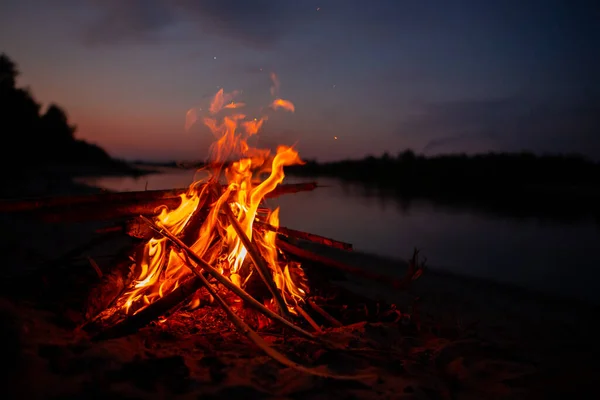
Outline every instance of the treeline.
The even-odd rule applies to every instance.
[[[407,150],[394,157],[388,154],[378,157],[371,156],[358,160],[349,160],[327,163],[308,162],[304,165],[285,168],[287,173],[298,175],[328,176],[394,190],[414,195],[434,195],[442,193],[496,193],[510,190],[547,191],[553,188],[600,188],[600,165],[577,155],[554,155],[538,156],[531,153],[492,153],[477,155],[446,155],[431,157],[426,157]]]
[[[64,166],[105,166],[125,170],[129,168],[125,163],[113,159],[101,148],[93,144],[88,143],[75,137],[76,127],[70,124],[64,109],[54,104],[49,105],[42,113],[42,105],[35,100],[28,88],[17,87],[16,81],[19,74],[17,65],[3,52],[0,56],[0,130],[2,134],[4,153],[1,162],[5,169],[8,165],[20,170],[53,165]]]

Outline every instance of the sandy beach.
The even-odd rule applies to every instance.
[[[598,308],[594,305],[532,292],[487,281],[427,270],[408,292],[400,292],[383,285],[350,276],[334,284],[371,299],[396,304],[400,311],[413,315],[410,321],[360,323],[338,328],[325,328],[324,337],[346,345],[348,351],[334,351],[286,332],[269,330],[262,335],[276,348],[301,364],[317,368],[326,367],[338,374],[371,376],[350,381],[315,377],[280,365],[238,334],[219,309],[213,306],[201,307],[191,312],[178,312],[164,323],[154,324],[128,337],[97,342],[75,332],[69,324],[77,319],[81,310],[71,309],[56,310],[21,287],[43,287],[44,283],[26,281],[35,269],[92,238],[100,223],[62,224],[43,224],[31,218],[2,215],[0,221],[4,236],[3,298],[0,302],[3,324],[2,352],[6,368],[13,373],[3,375],[11,398],[218,398],[241,396],[256,398],[478,399],[483,398],[535,399],[556,398],[591,398],[593,377],[599,372],[594,334],[597,326]],[[313,246],[311,250],[353,265],[400,277],[406,268],[405,263],[364,254],[350,253]],[[109,260],[104,255],[116,252],[124,240],[117,238],[83,254],[93,257],[101,266]],[[59,289],[63,298],[78,291],[77,285],[67,282]],[[93,276],[94,272],[84,258],[78,268],[87,268],[83,275]],[[65,187],[65,192],[81,192],[81,187]],[[314,265],[306,268],[327,268]]]

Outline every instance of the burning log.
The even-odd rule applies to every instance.
[[[174,209],[181,203],[181,195],[190,191],[187,187],[184,189],[157,190],[130,192],[111,192],[91,195],[51,197],[0,201],[0,213],[5,213],[35,211],[54,211],[85,206],[110,205],[116,208],[120,202],[125,205],[125,210],[134,205],[143,206],[148,210],[164,205]],[[282,195],[314,190],[318,186],[316,182],[306,182],[297,184],[282,184],[266,195],[267,198],[273,198]],[[146,213],[129,211],[128,215],[137,215]],[[86,206],[78,210],[88,209]],[[171,203],[176,206],[171,207]]]
[[[164,297],[133,315],[110,327],[109,329],[103,330],[103,325],[99,323],[92,323],[85,325],[82,329],[93,335],[93,340],[103,340],[116,338],[128,335],[136,332],[147,325],[151,322],[166,314],[182,303],[202,287],[202,282],[197,276],[193,276],[176,289]]]

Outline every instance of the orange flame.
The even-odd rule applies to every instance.
[[[290,311],[294,313],[294,306],[304,298],[305,291],[297,286],[293,280],[288,266],[279,261],[275,232],[256,230],[253,225],[255,220],[265,221],[274,226],[279,227],[279,208],[271,211],[263,205],[263,199],[284,180],[284,166],[303,163],[294,147],[279,146],[273,156],[270,150],[251,147],[247,140],[258,133],[266,120],[266,117],[250,119],[240,113],[217,117],[222,111],[242,108],[245,104],[232,101],[239,92],[225,93],[222,88],[214,95],[209,108],[210,115],[202,120],[217,138],[210,150],[211,161],[216,165],[207,181],[193,182],[187,193],[181,196],[181,205],[172,211],[165,208],[153,220],[175,235],[182,235],[195,213],[204,207],[207,215],[189,247],[205,261],[213,265],[238,286],[244,285],[255,266],[245,263],[247,251],[235,230],[221,211],[223,206],[231,207],[233,214],[248,237],[254,242],[270,269],[276,286],[280,291]],[[176,289],[180,283],[191,274],[175,251],[169,247],[166,239],[153,239],[147,242],[135,268],[136,278],[133,284],[118,303],[127,313],[137,313],[148,305]],[[222,193],[216,199],[203,183],[218,181],[222,174],[226,180]],[[287,100],[277,99],[272,104],[273,109],[295,110],[294,105]],[[196,111],[189,110],[186,116],[186,129],[197,121]],[[276,76],[272,74],[273,83],[272,94],[279,88],[279,82]],[[260,179],[265,173],[269,174],[264,180]],[[221,169],[228,161],[230,166]]]
[[[280,99],[276,99],[271,103],[271,107],[275,110],[279,109],[283,109],[288,111],[293,112],[295,111],[295,107],[294,104],[287,100]]]

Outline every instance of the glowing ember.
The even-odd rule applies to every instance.
[[[189,234],[186,230],[195,218],[202,218],[203,222],[192,234],[189,246],[197,255],[216,268],[237,286],[244,286],[257,267],[246,258],[248,252],[223,209],[229,206],[244,233],[256,246],[269,269],[274,282],[290,312],[295,313],[294,306],[304,298],[305,292],[292,278],[289,266],[279,260],[275,232],[254,228],[254,221],[265,222],[275,227],[279,227],[279,209],[270,210],[262,200],[284,180],[284,166],[302,163],[296,150],[292,147],[280,146],[273,155],[270,150],[251,147],[248,143],[248,139],[259,132],[267,117],[249,118],[237,111],[245,105],[234,101],[239,92],[225,93],[221,88],[213,98],[209,108],[209,115],[202,120],[217,138],[211,148],[211,165],[206,169],[209,178],[191,184],[187,193],[181,196],[181,206],[170,211],[166,207],[153,219],[156,224],[169,230],[173,235],[189,238]],[[192,274],[165,238],[153,238],[146,243],[143,252],[134,266],[136,277],[133,284],[116,304],[128,314],[134,314],[173,291]],[[294,113],[296,107],[290,102],[276,97],[270,107],[275,110],[280,108]],[[186,116],[185,128],[189,129],[200,118],[194,110],[189,110]],[[271,93],[275,97],[279,88],[279,81],[273,73]]]

